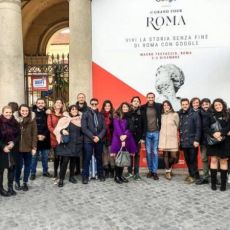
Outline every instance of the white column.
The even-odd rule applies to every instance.
[[[4,106],[10,101],[14,101],[20,103],[24,102],[24,77],[23,54],[22,27],[21,8],[21,0],[0,0],[0,29],[1,33],[0,38],[0,107]]]
[[[70,38],[69,65],[69,97],[70,104],[75,103],[77,94],[81,92],[85,93],[88,100],[92,95],[92,47],[91,12],[91,0],[69,0],[69,16]]]

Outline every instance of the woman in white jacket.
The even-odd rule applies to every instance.
[[[163,112],[161,116],[161,126],[159,142],[159,146],[158,146],[160,151],[163,151],[164,160],[166,171],[165,177],[170,180],[171,179],[172,171],[172,167],[174,163],[176,163],[177,156],[178,150],[178,142],[179,144],[178,136],[179,118],[178,114],[174,111],[170,102],[166,100],[162,104],[163,108]]]

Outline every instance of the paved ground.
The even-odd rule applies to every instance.
[[[180,172],[169,182],[161,174],[159,182],[143,177],[142,181],[135,181],[131,180],[128,184],[117,185],[111,178],[105,182],[91,181],[88,185],[84,185],[79,182],[75,185],[71,184],[66,180],[64,188],[58,188],[50,178],[45,178],[38,176],[36,180],[29,183],[31,189],[27,192],[19,192],[17,196],[8,198],[0,197],[0,230],[26,229],[41,230],[70,230],[74,229],[91,230],[116,230],[120,229],[129,230],[161,229],[168,230],[191,229],[226,230],[230,230],[230,188],[225,192],[218,191],[214,192],[210,189],[208,185],[202,186],[188,185],[183,181],[184,175]]]

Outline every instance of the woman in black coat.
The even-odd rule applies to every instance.
[[[20,130],[18,122],[14,119],[12,112],[12,108],[9,106],[5,106],[2,110],[2,114],[0,117],[0,193],[3,197],[4,196],[16,195],[16,193],[13,189],[13,183],[15,167],[16,157],[15,155],[17,151],[19,138],[20,134]],[[4,169],[8,169],[8,191],[4,190],[3,185],[3,179]]]
[[[221,181],[221,185],[220,190],[225,192],[226,188],[226,184],[228,167],[228,158],[230,155],[230,136],[226,135],[229,133],[230,129],[230,118],[229,114],[227,110],[227,106],[225,102],[221,99],[219,98],[214,100],[212,105],[213,113],[212,113],[208,128],[208,135],[215,138],[218,142],[219,143],[211,145],[207,140],[208,147],[207,145],[207,155],[212,157],[211,158],[211,163],[210,167],[211,175],[211,186],[212,190],[216,190],[216,189],[218,162],[220,163]],[[220,126],[221,126],[220,130],[213,130],[213,124],[217,122],[215,121],[219,122]]]
[[[78,182],[77,181],[74,176],[74,171],[77,157],[81,157],[80,156],[82,152],[83,136],[81,132],[81,112],[79,112],[76,105],[73,105],[69,107],[69,113],[63,113],[64,117],[59,120],[57,125],[54,131],[54,133],[56,136],[58,143],[58,145],[56,149],[57,155],[62,157],[62,160],[60,172],[58,185],[59,187],[63,187],[64,183],[63,183],[66,173],[68,164],[70,161],[70,174],[69,181],[74,184]]]

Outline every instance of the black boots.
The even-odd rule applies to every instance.
[[[110,170],[108,165],[104,166],[104,174],[105,178],[109,178],[109,174]]]
[[[0,195],[5,196],[6,197],[11,195],[7,192],[9,191],[6,191],[3,187],[3,172],[0,172]]]
[[[221,170],[223,169],[220,170],[221,174],[221,182],[220,191],[225,191],[226,189],[227,175],[228,170]]]
[[[221,174],[220,176],[221,180],[220,191],[224,191],[226,190],[227,174],[228,170],[221,170],[223,169],[220,170]],[[210,169],[211,173],[211,189],[213,190],[217,190],[217,169]]]
[[[216,183],[217,185],[217,169],[210,169],[211,175],[211,189],[213,190],[217,190]]]

